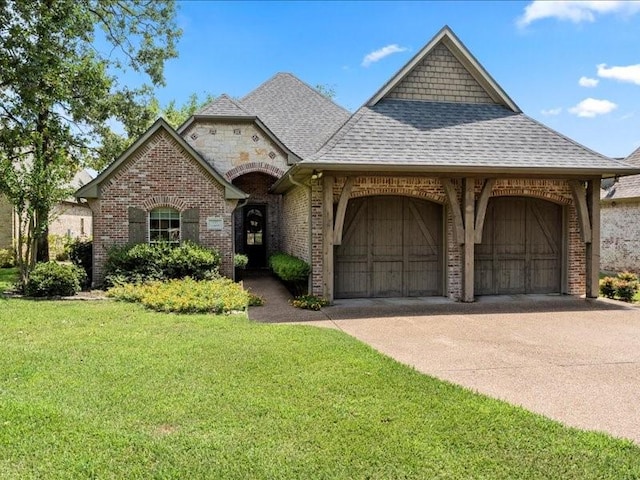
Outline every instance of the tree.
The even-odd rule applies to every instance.
[[[23,283],[37,259],[44,260],[48,257],[47,231],[51,207],[67,193],[63,187],[78,169],[86,165],[99,169],[121,152],[129,137],[138,136],[149,123],[151,113],[145,105],[150,101],[153,86],[164,85],[163,67],[166,60],[177,56],[175,44],[181,33],[175,23],[175,3],[169,0],[0,0],[0,193],[4,193],[15,206],[23,228],[19,241],[17,254]],[[119,81],[118,75],[125,71],[137,76],[137,86],[131,88]],[[117,123],[123,125],[127,135],[117,135],[110,127]]]
[[[318,84],[313,88],[319,93],[329,99],[332,100],[336,97],[335,85],[322,84]]]
[[[188,98],[185,104],[178,106],[176,100],[171,100],[164,108],[160,107],[159,103],[156,98],[152,100],[149,106],[152,118],[155,119],[162,116],[173,128],[177,128],[191,116],[213,101],[215,97],[210,93],[205,93],[201,100],[197,93],[192,93]]]

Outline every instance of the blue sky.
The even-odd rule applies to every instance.
[[[181,0],[179,4],[178,22],[184,32],[178,46],[179,58],[166,63],[166,85],[156,93],[163,105],[172,99],[182,102],[192,93],[228,94],[240,98],[279,71],[291,72],[310,85],[326,84],[335,90],[337,103],[352,111],[356,110],[447,23],[466,46],[525,113],[592,149],[609,156],[624,157],[640,146],[640,2],[504,2],[236,2]]]

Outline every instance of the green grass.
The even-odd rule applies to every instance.
[[[4,293],[8,289],[17,281],[18,275],[18,268],[0,268],[0,294]]]
[[[640,477],[640,449],[630,442],[567,428],[544,418],[420,374],[381,355],[341,332],[301,326],[252,324],[243,316],[174,315],[150,312],[137,305],[109,302],[59,302],[0,299],[0,478],[56,478],[375,479],[427,478],[628,479]]]

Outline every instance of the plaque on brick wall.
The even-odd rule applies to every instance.
[[[223,230],[224,226],[224,222],[222,217],[207,217],[207,229],[210,230]]]

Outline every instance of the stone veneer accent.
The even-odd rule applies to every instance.
[[[601,202],[601,270],[612,272],[630,271],[640,273],[640,223],[638,219],[640,215],[640,204],[637,199],[627,200],[622,199],[611,202]]]
[[[452,215],[446,204],[446,195],[438,179],[426,177],[401,177],[364,176],[355,178],[351,198],[373,195],[406,195],[430,200],[444,205],[446,222],[445,234],[446,296],[458,300],[462,294],[462,252],[460,246],[454,240]],[[529,196],[549,200],[566,206],[566,214],[567,274],[567,294],[580,295],[585,294],[585,245],[581,242],[578,222],[569,186],[565,180],[523,179],[499,179],[494,186],[491,196]],[[318,181],[312,181],[312,293],[319,295],[323,294],[322,263],[322,184]],[[334,187],[334,204],[338,201],[340,193],[346,179],[337,177]],[[462,203],[462,180],[452,180],[458,192],[458,201]],[[477,179],[475,187],[477,197],[482,189],[483,181]]]
[[[218,249],[222,256],[221,273],[231,277],[233,273],[232,214],[238,200],[225,200],[223,187],[195,160],[185,151],[164,131],[158,131],[111,176],[100,186],[100,199],[91,200],[90,205],[94,213],[93,235],[94,243],[94,285],[102,283],[107,250],[113,245],[124,245],[128,243],[128,206],[148,210],[157,206],[169,205],[181,211],[193,208],[200,208],[199,240],[202,245]],[[206,219],[211,216],[223,218],[225,229],[220,231],[207,231]]]
[[[385,97],[390,98],[412,100],[421,100],[466,103],[495,103],[483,88],[444,44],[440,43],[390,92]]]
[[[181,135],[194,149],[222,175],[229,180],[251,171],[258,171],[279,177],[288,169],[287,160],[287,154],[259,128],[251,121],[226,122],[214,120],[198,120],[192,124]]]

